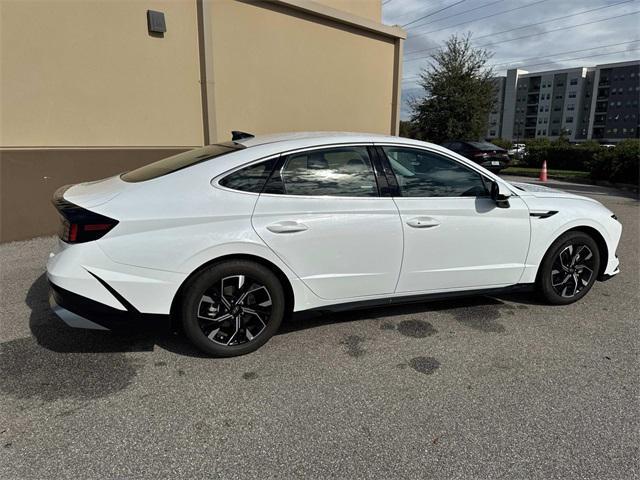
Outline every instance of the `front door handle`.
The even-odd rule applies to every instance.
[[[308,230],[308,226],[302,223],[295,221],[283,221],[268,225],[266,229],[274,233],[293,233],[300,232]]]
[[[407,221],[406,224],[414,228],[431,228],[439,226],[440,222],[433,218],[424,216],[425,217],[415,217]]]

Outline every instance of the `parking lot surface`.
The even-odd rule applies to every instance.
[[[334,314],[295,315],[267,345],[249,356],[221,360],[203,357],[178,335],[151,332],[126,335],[69,329],[49,311],[44,267],[53,237],[0,245],[1,279],[0,342],[0,478],[297,478],[451,478],[628,479],[640,476],[639,365],[640,316],[639,201],[631,195],[605,188],[549,182],[555,186],[598,199],[615,212],[625,227],[619,251],[622,272],[609,282],[598,283],[582,301],[562,308],[542,305],[531,294],[446,301]]]

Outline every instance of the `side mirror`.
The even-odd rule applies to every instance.
[[[491,196],[494,201],[499,208],[510,208],[509,199],[511,195],[511,191],[507,189],[507,187],[497,182],[492,182],[491,187]]]

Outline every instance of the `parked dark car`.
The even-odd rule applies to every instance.
[[[509,162],[509,158],[507,150],[488,142],[458,141],[447,141],[441,145],[477,163],[491,171],[496,173],[508,166]]]

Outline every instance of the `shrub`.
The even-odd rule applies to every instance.
[[[591,178],[595,180],[604,180],[616,183],[623,183],[636,185],[640,185],[640,140],[634,139],[629,139],[619,143],[613,148],[601,148],[598,152],[589,162]]]
[[[500,138],[490,139],[490,143],[505,149],[508,150],[512,148],[513,144],[511,141]]]
[[[593,158],[602,148],[597,142],[587,142],[576,145],[571,145],[567,141],[562,139],[552,142],[547,139],[544,138],[540,139],[534,139],[527,142],[525,162],[529,167],[539,168],[546,159],[549,168],[561,170],[589,171],[589,165]]]

